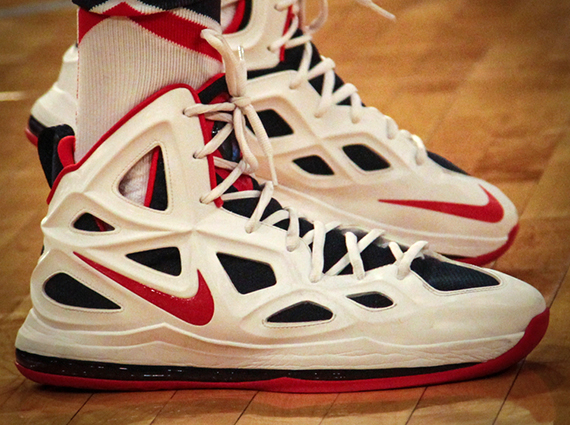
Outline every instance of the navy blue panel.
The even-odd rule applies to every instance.
[[[120,309],[120,306],[98,293],[91,289],[67,274],[63,273],[58,273],[47,280],[44,285],[44,292],[48,297],[61,304],[76,307],[101,310],[115,310]]]

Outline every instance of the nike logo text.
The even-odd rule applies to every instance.
[[[125,288],[147,301],[178,318],[193,325],[202,326],[210,322],[214,313],[214,301],[208,286],[199,270],[198,273],[198,280],[199,284],[197,293],[192,298],[181,298],[163,292],[140,283],[105,267],[77,253],[73,253],[87,264]]]
[[[495,223],[501,221],[504,215],[504,211],[498,200],[489,192],[484,187],[480,186],[482,190],[486,193],[488,200],[485,205],[475,205],[435,201],[411,200],[397,200],[381,199],[379,202],[389,203],[399,205],[420,208],[443,213],[484,222]]]

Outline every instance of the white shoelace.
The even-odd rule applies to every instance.
[[[335,64],[332,59],[321,56],[321,61],[314,67],[310,68],[313,52],[312,35],[324,25],[328,14],[328,0],[319,0],[320,12],[310,24],[304,25],[304,0],[282,0],[276,4],[276,10],[283,11],[291,7],[293,17],[289,27],[284,35],[272,43],[269,47],[271,51],[276,52],[283,48],[287,49],[304,45],[304,52],[296,75],[290,82],[290,88],[294,89],[308,82],[315,77],[323,76],[323,84],[321,92],[321,99],[314,113],[317,118],[323,116],[329,108],[350,97],[350,115],[353,123],[358,123],[362,118],[365,108],[355,86],[349,83],[344,84],[335,91]],[[405,130],[400,130],[395,122],[391,117],[384,115],[386,124],[385,133],[387,138],[392,140],[401,134],[408,140],[415,145],[416,153],[415,158],[417,165],[422,165],[428,157],[423,141],[418,137]],[[394,20],[394,15],[381,8],[370,0],[354,0],[359,3],[370,8],[384,17]],[[294,38],[295,33],[301,27],[303,35]],[[233,4],[238,0],[226,0],[227,4]]]
[[[298,248],[303,240],[307,245],[312,244],[312,250],[310,278],[311,282],[318,282],[323,276],[325,239],[328,232],[339,227],[340,223],[334,222],[325,224],[319,221],[313,222],[314,228],[301,237],[300,232],[300,216],[294,208],[283,208],[273,213],[263,220],[261,218],[272,197],[276,180],[273,162],[271,145],[261,122],[245,92],[247,73],[243,58],[235,55],[221,34],[211,30],[203,30],[201,36],[220,52],[224,61],[230,101],[211,105],[198,104],[185,108],[184,115],[191,117],[203,114],[207,119],[227,123],[203,148],[194,153],[195,158],[202,159],[216,151],[234,130],[243,157],[238,164],[215,156],[214,161],[216,167],[232,171],[223,181],[199,200],[203,203],[209,203],[218,198],[224,201],[255,198],[260,198],[251,216],[246,222],[245,229],[248,234],[260,228],[262,224],[273,225],[288,219],[289,223],[286,234],[286,247],[289,252]],[[368,246],[380,237],[383,231],[376,229],[369,232],[359,240],[353,232],[345,233],[347,253],[332,266],[325,274],[331,276],[337,275],[350,264],[357,279],[363,279],[366,273],[361,254]],[[242,174],[251,174],[258,168],[258,162],[248,146],[254,141],[258,143],[268,159],[273,178],[264,184],[262,190],[253,190],[225,193],[227,189],[233,185]],[[420,255],[427,242],[416,242],[404,254],[396,243],[390,244],[390,249],[395,257],[398,268],[398,278],[403,279],[410,271],[411,262]],[[246,131],[245,116],[250,121],[253,132]]]

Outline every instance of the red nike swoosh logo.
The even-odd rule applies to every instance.
[[[198,273],[198,280],[199,284],[197,293],[192,298],[182,298],[171,295],[147,286],[105,267],[77,253],[73,253],[90,266],[130,291],[161,309],[186,322],[198,326],[203,326],[210,322],[214,313],[214,301],[208,286],[199,270]]]
[[[488,200],[485,205],[475,205],[456,203],[434,201],[412,200],[397,200],[381,199],[379,202],[389,203],[399,205],[420,208],[443,213],[485,222],[494,223],[501,221],[504,215],[504,211],[498,200],[489,192],[484,187],[480,186],[482,190],[486,193]]]

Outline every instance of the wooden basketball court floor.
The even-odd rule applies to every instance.
[[[25,139],[23,131],[33,101],[56,80],[63,52],[75,39],[75,11],[70,1],[0,0],[0,424],[213,424],[327,424],[437,425],[458,424],[570,424],[570,93],[570,2],[566,0],[385,0],[380,4],[397,15],[397,23],[387,22],[352,0],[330,0],[330,20],[315,38],[322,53],[336,60],[340,75],[360,88],[363,100],[395,118],[400,126],[420,135],[430,149],[445,156],[469,172],[493,182],[515,201],[521,216],[520,234],[511,250],[490,266],[518,277],[539,288],[552,308],[551,324],[544,340],[526,361],[498,375],[484,379],[447,385],[362,393],[301,395],[245,391],[168,391],[144,393],[96,393],[42,387],[22,378],[14,366],[13,341],[30,305],[28,281],[42,245],[39,223],[45,213],[47,190],[34,148]]]

